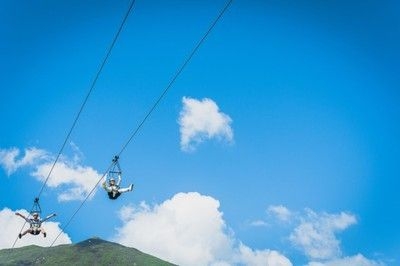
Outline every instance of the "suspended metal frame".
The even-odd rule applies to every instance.
[[[34,200],[34,204],[32,208],[30,213],[31,215],[35,213],[38,213],[40,216],[41,212],[41,208],[39,203],[39,199],[37,196]]]
[[[120,165],[118,159],[119,161],[119,156],[116,155],[112,160],[113,165],[109,172],[108,173],[108,179],[113,178],[115,179],[122,175],[122,173]]]

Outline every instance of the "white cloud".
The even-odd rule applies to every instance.
[[[289,218],[290,220],[292,214],[291,214],[290,210],[285,207],[282,205],[272,205],[268,207],[268,213],[269,213],[278,218],[279,220],[284,221],[289,221]]]
[[[266,221],[260,220],[256,220],[254,221],[253,221],[249,224],[252,226],[259,227],[263,227],[268,226],[268,223],[264,222]]]
[[[54,167],[51,177],[48,179],[47,186],[55,188],[63,186],[63,191],[58,196],[59,201],[79,200],[83,199],[88,195],[102,175],[100,175],[97,171],[90,167],[79,165],[77,161],[70,161],[64,158],[60,158],[59,162]],[[31,174],[41,181],[45,181],[50,170],[54,162],[48,162],[39,165],[38,164],[36,170]]]
[[[180,144],[183,151],[191,151],[195,149],[197,145],[205,140],[214,138],[221,139],[231,142],[233,139],[233,131],[230,125],[232,120],[229,116],[219,111],[219,108],[213,100],[206,98],[202,100],[198,100],[184,96],[182,100],[183,108],[180,113],[179,121],[181,137]]]
[[[90,192],[96,184],[102,175],[91,167],[81,165],[80,159],[82,155],[78,148],[75,144],[71,143],[74,154],[71,159],[64,156],[60,157],[51,174],[46,184],[49,187],[54,188],[58,188],[62,187],[62,191],[58,196],[59,201],[83,200]],[[16,159],[20,153],[20,150],[16,148],[0,150],[0,164],[8,174],[12,174],[17,170],[23,167],[30,167],[30,175],[36,178],[40,181],[44,182],[47,178],[56,157],[44,150],[33,147],[25,149],[25,155],[20,159]]]
[[[121,209],[120,216],[123,222],[123,226],[117,229],[117,234],[113,240],[127,246],[135,247],[143,251],[179,265],[233,265],[237,264],[252,265],[264,265],[283,266],[292,265],[287,258],[275,251],[267,250],[253,250],[236,240],[223,219],[223,215],[219,210],[220,202],[211,197],[193,193],[179,193],[162,203],[151,207],[144,203],[136,208],[127,206]]]
[[[344,230],[349,226],[356,223],[356,219],[354,215],[342,212],[339,214],[329,214],[323,213],[319,215],[311,210],[307,210],[307,215],[301,218],[301,222],[294,230],[290,236],[292,243],[301,249],[311,259],[324,259],[324,260],[337,258],[341,255],[340,242],[336,237],[335,233]]]
[[[311,261],[306,266],[381,266],[385,265],[384,263],[366,258],[361,254],[345,257],[341,256],[342,252],[340,247],[340,243],[335,234],[346,229],[350,226],[357,223],[356,217],[352,214],[344,212],[337,214],[317,213],[309,209],[305,209],[305,214],[301,213],[292,212],[283,205],[272,205],[268,207],[267,212],[272,215],[283,221],[291,221],[295,226],[289,238],[292,244],[299,248]]]
[[[47,152],[43,150],[35,148],[36,147],[33,147],[25,149],[25,154],[22,158],[18,159],[21,151],[17,148],[4,149],[0,149],[0,165],[4,168],[8,175],[12,174],[20,168],[26,166],[32,165],[36,163],[40,160],[46,159],[48,156]]]
[[[15,212],[7,208],[0,211],[0,224],[2,225],[2,229],[0,231],[0,249],[8,249],[12,247],[14,242],[17,238],[20,231],[25,221],[20,217],[15,215]],[[49,220],[43,223],[42,225],[46,232],[48,237],[45,238],[41,235],[36,236],[28,234],[17,240],[15,247],[19,247],[31,245],[35,245],[45,247],[47,247],[51,245],[55,238],[61,231],[60,224],[54,221],[57,217],[52,218],[53,221]],[[69,244],[71,243],[71,239],[64,231],[53,245]],[[16,210],[27,217],[28,212],[25,210]],[[25,230],[30,226],[26,223],[24,230]]]
[[[261,250],[263,251],[258,250],[254,251],[252,250],[248,247],[242,244],[241,243],[239,247],[240,255],[241,259],[240,259],[239,263],[246,265],[252,265],[283,266],[292,265],[289,259],[282,255],[278,252],[273,250]]]
[[[360,254],[356,254],[358,255],[353,256],[336,259],[331,260],[326,262],[311,262],[307,265],[310,266],[350,266],[348,265],[355,266],[381,266],[385,265],[383,263],[372,260],[366,258],[362,255]]]

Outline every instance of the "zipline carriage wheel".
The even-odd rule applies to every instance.
[[[34,204],[32,209],[30,213],[31,215],[35,213],[39,214],[40,216],[41,214],[41,208],[39,203],[39,199],[37,196],[34,200]]]

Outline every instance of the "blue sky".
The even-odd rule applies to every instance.
[[[213,30],[160,104],[121,155],[122,185],[135,184],[134,192],[122,195],[117,201],[109,201],[100,186],[59,238],[63,243],[78,242],[93,236],[118,242],[183,265],[209,264],[286,265],[399,265],[399,217],[400,205],[397,191],[400,184],[398,166],[400,125],[399,65],[400,59],[400,4],[394,1],[245,1],[236,0]],[[13,212],[28,210],[41,187],[49,165],[57,154],[129,5],[129,1],[38,1],[2,1],[0,11],[2,94],[0,101],[0,178],[4,185],[0,187],[0,218],[9,230],[1,232],[0,248],[10,248],[23,223]],[[46,225],[50,234],[47,239],[25,237],[17,246],[33,243],[46,246],[64,225],[119,151],[225,4],[221,1],[142,1],[138,0],[64,150],[60,163],[49,179],[40,199],[44,215],[53,212],[59,214]]]

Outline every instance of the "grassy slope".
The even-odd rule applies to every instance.
[[[165,266],[174,265],[157,258],[143,253],[136,249],[125,247],[121,245],[99,239],[93,238],[74,245],[63,245],[49,248],[45,248],[34,246],[29,246],[20,248],[0,250],[0,265],[55,265],[59,266],[68,265],[140,265],[146,266],[159,265]]]

